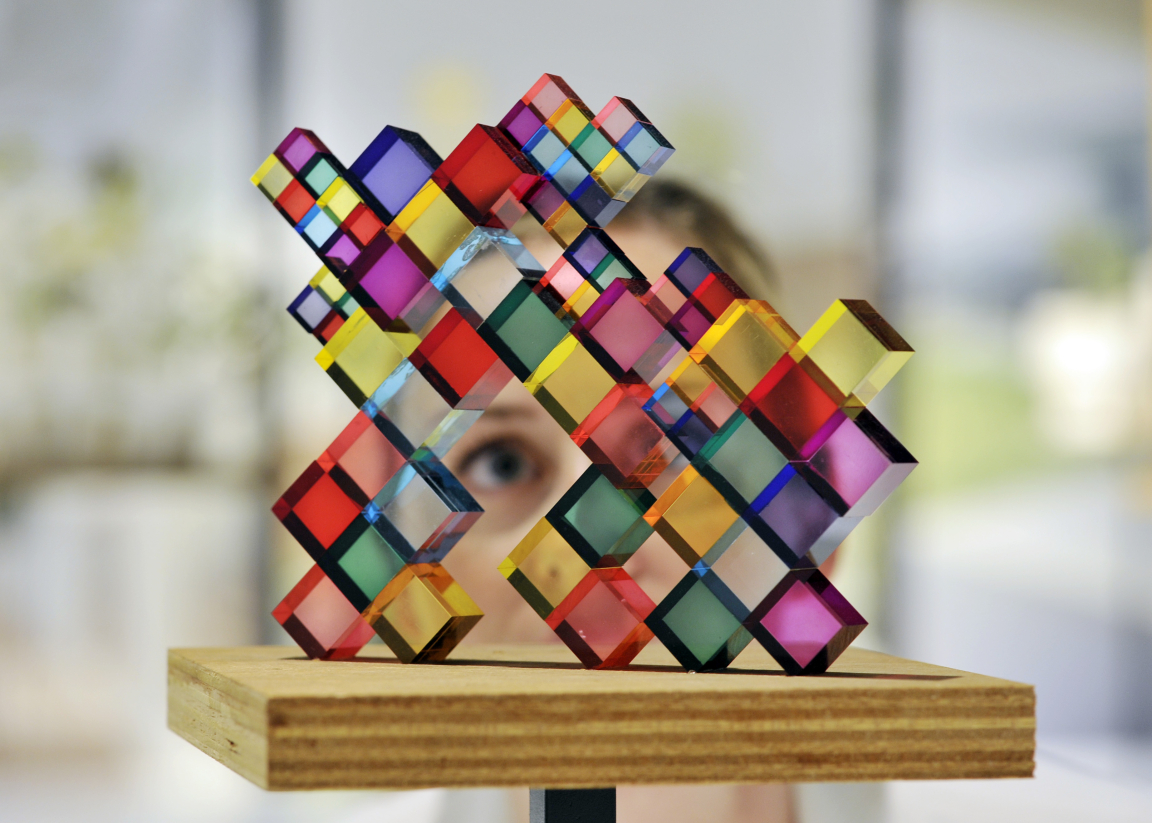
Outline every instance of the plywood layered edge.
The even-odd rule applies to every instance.
[[[826,676],[786,678],[764,652],[751,648],[726,672],[690,674],[678,671],[662,648],[648,648],[627,671],[590,672],[569,661],[564,647],[462,647],[447,664],[406,666],[380,652],[345,662],[308,661],[295,648],[177,649],[169,653],[169,728],[209,755],[263,788],[280,790],[508,786],[584,787],[644,783],[786,782],[1021,777],[1033,774],[1036,699],[1031,686],[849,648]]]

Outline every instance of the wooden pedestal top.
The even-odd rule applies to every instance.
[[[371,646],[355,661],[308,661],[295,646],[170,650],[168,727],[200,749],[261,787],[274,790],[508,786],[589,787],[644,783],[785,782],[1030,777],[1034,766],[1035,698],[1032,686],[849,648],[824,676],[787,677],[761,648],[749,647],[727,671],[686,674],[664,649],[653,643],[624,671],[587,671],[561,646],[463,646],[444,664],[400,665],[383,646]]]

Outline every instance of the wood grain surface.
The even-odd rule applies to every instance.
[[[464,646],[443,664],[401,665],[381,646],[371,646],[355,661],[310,661],[295,647],[170,650],[168,727],[197,747],[261,787],[278,790],[506,786],[586,787],[646,783],[712,783],[1030,777],[1034,766],[1035,698],[1032,686],[849,648],[825,676],[787,677],[762,649],[749,647],[727,671],[709,673],[684,673],[664,649],[652,644],[625,671],[585,671],[563,646]]]

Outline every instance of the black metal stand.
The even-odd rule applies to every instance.
[[[616,796],[614,787],[593,789],[530,789],[530,823],[614,823],[616,818]]]

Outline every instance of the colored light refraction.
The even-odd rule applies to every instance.
[[[913,353],[900,336],[863,300],[838,300],[802,338],[766,302],[751,299],[702,249],[686,248],[659,279],[650,282],[602,230],[674,150],[632,102],[615,97],[595,116],[560,77],[545,74],[495,127],[477,125],[444,161],[415,133],[387,126],[351,166],[345,168],[313,133],[295,128],[252,178],[324,264],[288,310],[323,346],[316,360],[359,409],[347,427],[272,509],[316,563],[273,614],[310,657],[351,658],[376,632],[404,663],[443,659],[483,614],[440,562],[483,511],[440,460],[511,378],[519,379],[593,464],[500,564],[499,570],[587,668],[626,666],[654,636],[689,670],[723,669],[755,638],[791,674],[822,673],[867,624],[818,569],[862,517],[874,511],[917,463],[865,407]],[[651,538],[684,561],[685,578],[657,605],[627,572],[629,559]],[[542,266],[521,241],[537,222],[563,251],[550,267]]]

